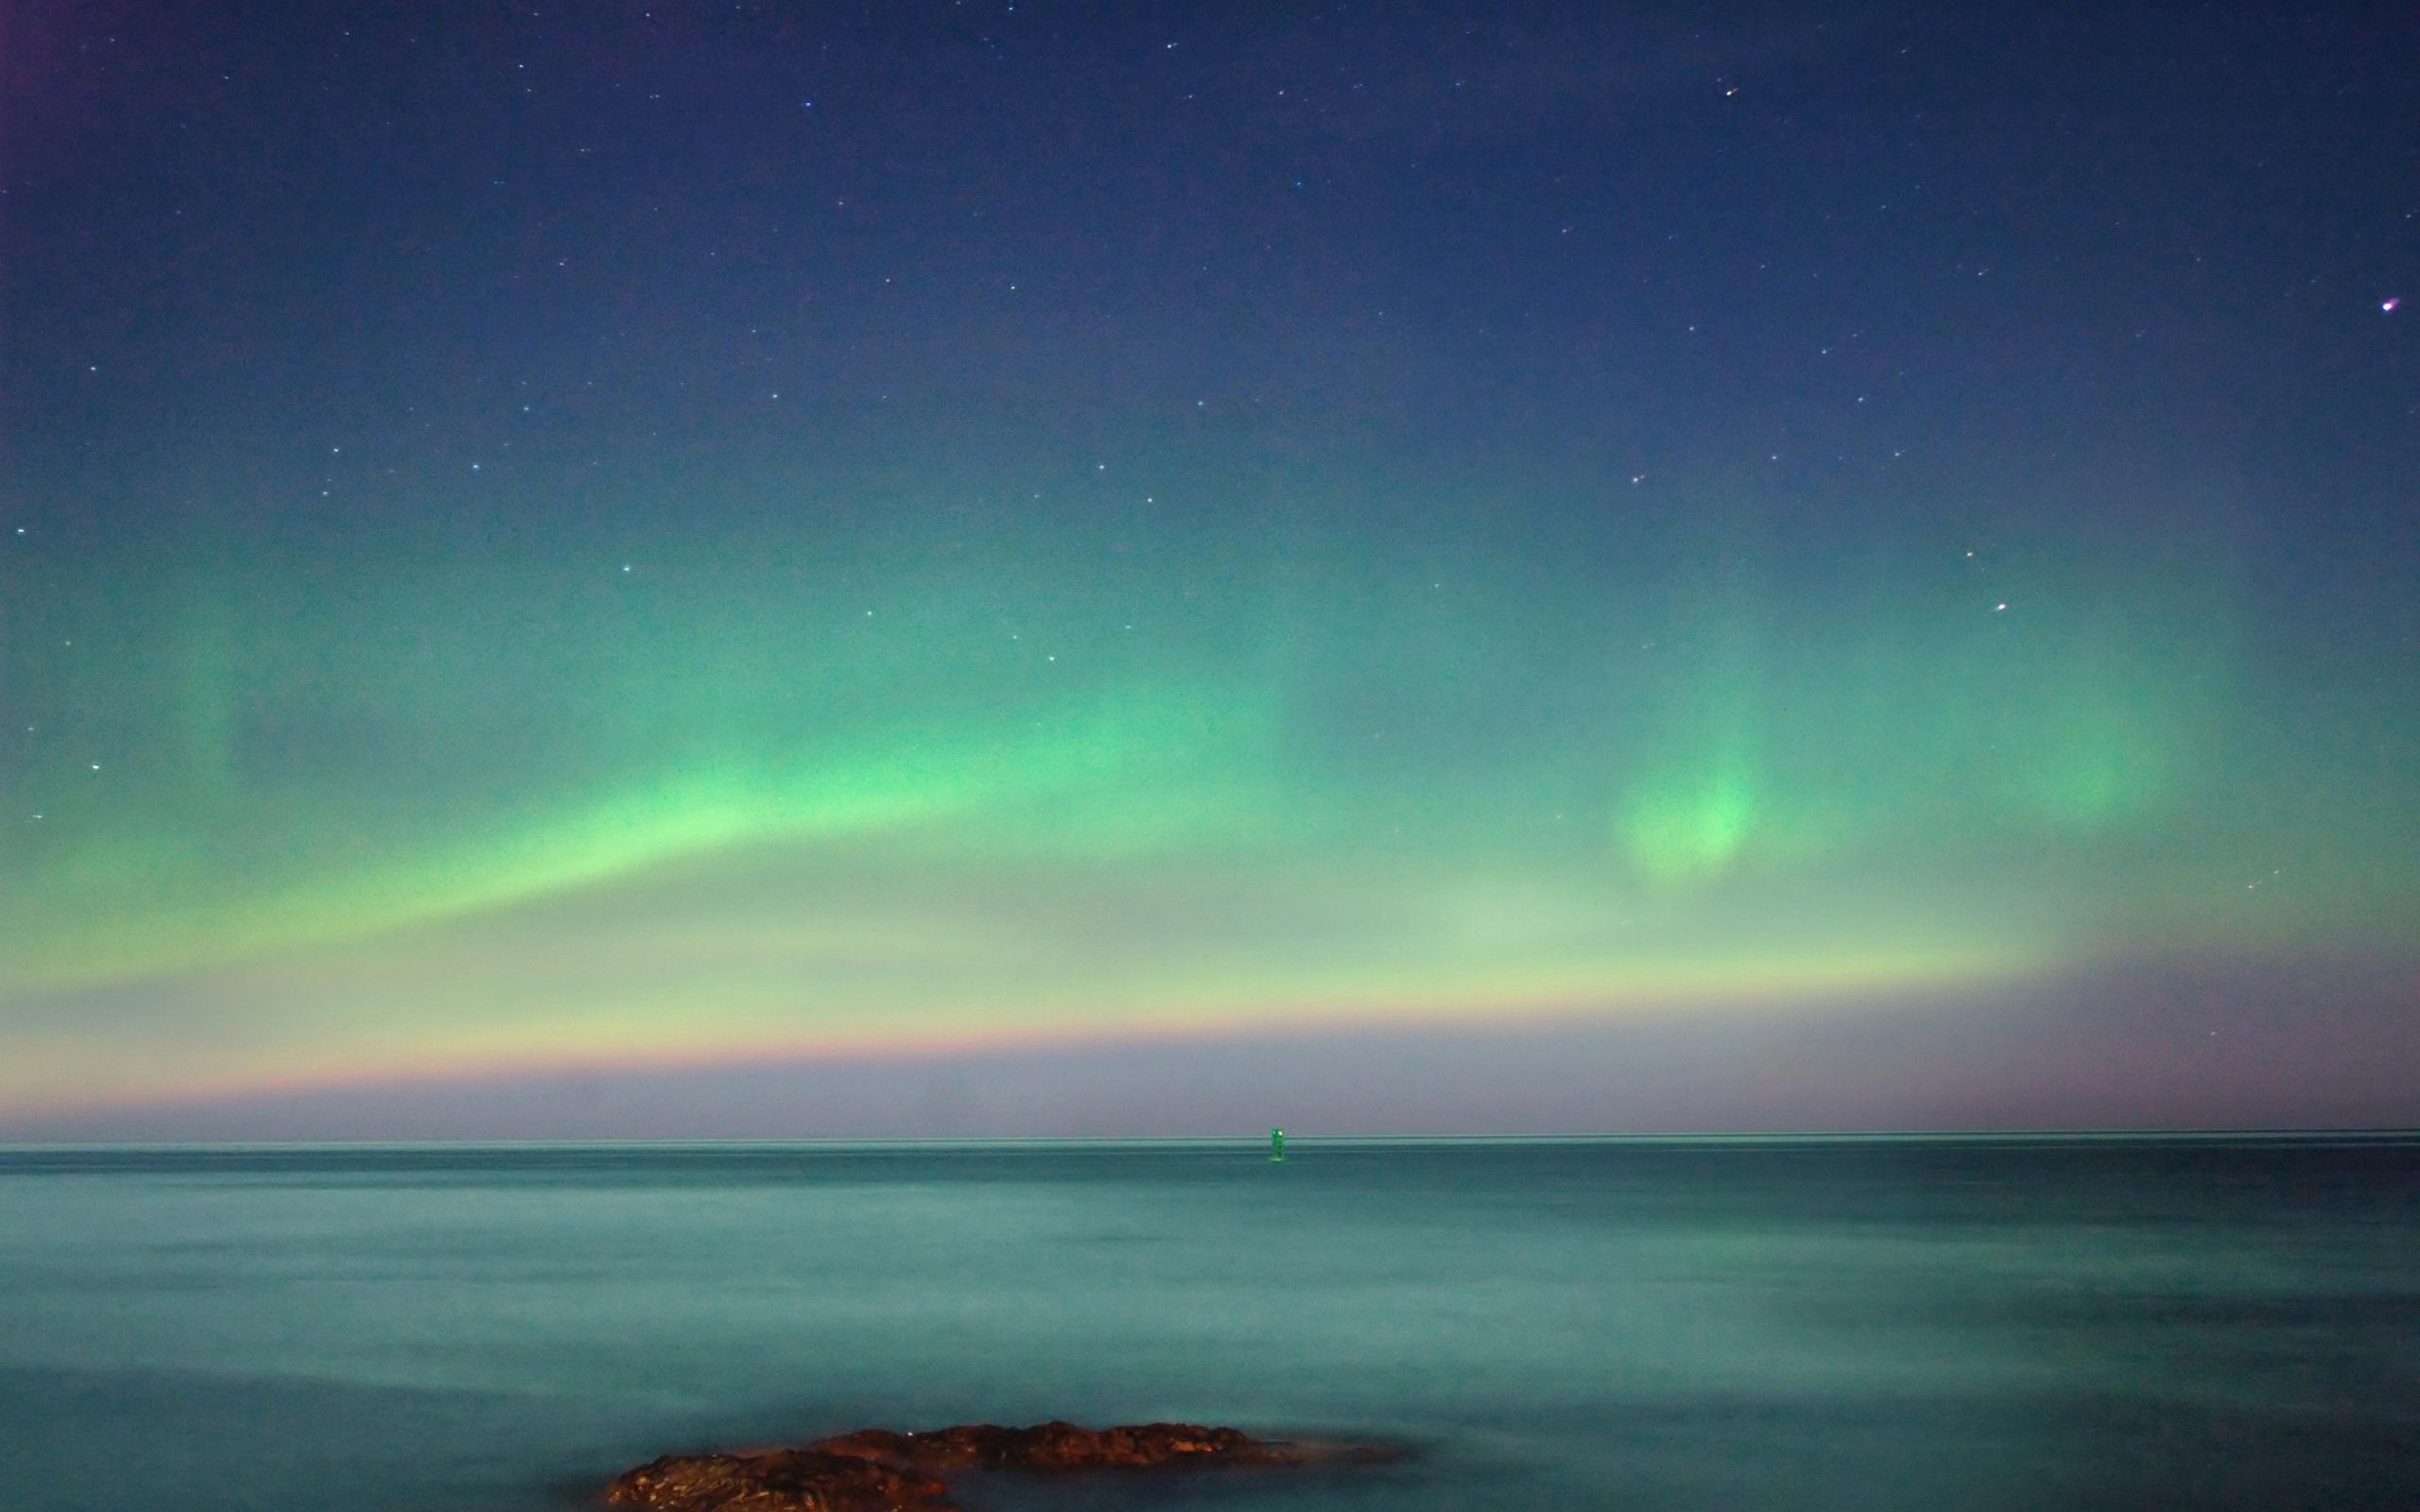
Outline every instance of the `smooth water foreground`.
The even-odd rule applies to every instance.
[[[780,1443],[865,1425],[1172,1418],[1401,1440],[1416,1454],[1385,1469],[962,1486],[970,1509],[1184,1507],[1192,1512],[1330,1508],[2322,1508],[2420,1505],[2420,1142],[2374,1139],[1295,1143],[1282,1166],[1247,1144],[229,1149],[0,1151],[0,1503],[15,1509],[544,1509],[580,1505],[618,1469],[668,1450]]]

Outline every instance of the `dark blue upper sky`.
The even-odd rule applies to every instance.
[[[272,395],[298,449],[327,432],[393,434],[418,416],[436,446],[639,423],[671,442],[759,443],[806,404],[832,438],[954,417],[995,427],[1226,423],[1599,464],[1770,458],[1808,478],[1992,447],[2135,456],[2347,480],[2331,507],[2377,507],[2413,460],[2411,345],[2380,310],[2413,276],[2420,109],[2413,29],[2396,9],[1069,5],[16,6],[9,58],[7,366],[17,465],[50,474],[92,443],[277,426],[255,412]]]

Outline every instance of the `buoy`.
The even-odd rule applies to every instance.
[[[1273,1127],[1270,1131],[1270,1161],[1281,1162],[1285,1160],[1284,1141],[1285,1137],[1283,1129]]]

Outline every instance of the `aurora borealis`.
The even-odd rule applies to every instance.
[[[313,7],[223,14],[38,4],[10,19],[0,690],[0,1118],[12,1124],[282,1090],[1270,1033],[1386,1035],[1766,1011],[1834,1015],[2126,971],[2300,971],[2301,997],[2266,1006],[2356,1065],[2376,1048],[2327,1016],[2328,971],[2400,972],[2420,918],[2419,366],[2399,295],[2420,268],[2409,26],[2236,20],[2177,41],[2152,12],[2066,11],[1954,26],[1914,10],[1766,7],[1672,20],[1546,8],[1118,8]]]

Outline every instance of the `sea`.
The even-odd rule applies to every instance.
[[[1356,1512],[1359,1509],[1671,1509],[1676,1512],[2420,1508],[2420,1136],[2380,1135],[1289,1142],[1281,1163],[1263,1143],[0,1148],[0,1504],[16,1512],[542,1512],[592,1505],[617,1471],[665,1452],[774,1446],[866,1426],[1180,1420],[1389,1445],[1400,1458],[1317,1469],[991,1480],[956,1486],[966,1512]]]

